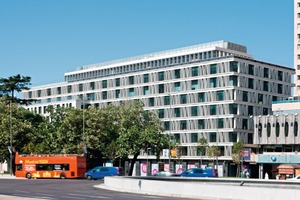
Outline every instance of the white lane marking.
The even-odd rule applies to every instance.
[[[70,193],[68,195],[73,196],[77,196],[81,197],[79,196],[84,197],[94,198],[101,199],[110,199],[112,198],[101,196],[92,196],[80,194]]]

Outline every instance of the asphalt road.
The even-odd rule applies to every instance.
[[[134,194],[115,191],[108,190],[95,187],[93,185],[103,184],[103,180],[78,180],[68,179],[64,180],[58,179],[33,179],[29,180],[25,179],[0,179],[0,200],[16,200],[18,199],[23,200],[32,198],[36,199],[59,200],[93,200],[97,199],[110,200],[173,200],[182,200],[187,198],[182,198],[159,196],[148,195],[140,194]]]

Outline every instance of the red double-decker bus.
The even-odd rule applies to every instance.
[[[34,155],[19,155],[17,151],[15,158],[16,169],[15,174],[16,177],[25,177],[29,179],[34,178],[59,178],[63,179],[68,178],[84,178],[86,170],[86,157],[84,156],[64,154]]]

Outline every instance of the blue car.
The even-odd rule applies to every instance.
[[[93,180],[102,179],[106,176],[117,176],[121,175],[121,168],[117,167],[107,167],[99,166],[90,170],[85,173],[85,177],[90,180],[95,179]]]
[[[190,169],[189,169],[181,173],[179,176],[184,177],[218,177],[218,175],[216,169],[209,168],[207,169],[196,168],[192,168]]]

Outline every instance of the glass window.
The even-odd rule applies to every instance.
[[[164,96],[164,105],[170,105],[170,96]]]
[[[28,94],[29,98],[32,98],[32,91],[29,91]]]
[[[57,94],[61,94],[61,87],[57,87]]]
[[[180,130],[186,130],[187,128],[187,121],[185,120],[181,120],[180,123]]]
[[[236,104],[230,104],[229,107],[229,114],[237,114],[238,109],[238,105]]]
[[[182,104],[186,104],[187,102],[187,95],[186,94],[182,94],[181,96],[180,94],[180,103]]]
[[[120,90],[116,90],[115,92],[116,98],[120,98],[121,95]]]
[[[297,137],[298,135],[298,122],[295,121],[294,124],[294,136]]]
[[[198,89],[198,80],[192,80],[191,85],[191,89],[194,90]]]
[[[210,133],[209,134],[209,142],[216,142],[216,132],[212,132]]]
[[[174,142],[176,143],[180,143],[180,134],[176,133],[175,135],[174,133]]]
[[[270,137],[271,133],[271,124],[269,123],[267,123],[267,137]]]
[[[88,93],[87,96],[87,100],[91,100],[94,101],[95,99],[95,94],[93,93]]]
[[[94,90],[95,88],[95,82],[90,82],[89,86],[90,84],[90,90]]]
[[[72,92],[72,85],[68,85],[67,88],[67,92],[70,93]]]
[[[153,97],[148,99],[149,103],[149,107],[153,107],[154,105],[154,98]]]
[[[233,72],[238,72],[238,62],[234,61],[231,61],[230,64],[230,71]]]
[[[143,89],[143,94],[145,95],[149,95],[150,94],[149,87],[150,86],[144,86]]]
[[[258,94],[258,103],[263,104],[263,94]]]
[[[198,119],[198,129],[205,129],[205,120],[204,119],[200,119],[199,121]]]
[[[180,69],[176,69],[175,71],[174,69],[174,77],[177,79],[181,77],[180,74]]]
[[[277,88],[277,92],[280,94],[282,94],[283,90],[283,88],[282,84],[278,84]]]
[[[217,72],[217,64],[211,64],[210,67],[210,74],[216,74]]]
[[[254,89],[254,80],[251,78],[249,78],[248,81],[248,88],[253,89]]]
[[[159,84],[158,87],[159,93],[164,93],[165,92],[164,89],[164,84]]]
[[[116,78],[115,81],[115,83],[116,87],[120,86],[120,78]]]
[[[102,94],[102,99],[107,99],[107,91],[103,91]]]
[[[177,92],[181,91],[181,83],[180,82],[176,82],[175,84],[174,82],[175,91]]]
[[[269,85],[270,84],[266,81],[264,81],[263,84],[263,89],[264,91],[268,91]]]
[[[107,88],[107,80],[103,80],[102,83],[102,88]]]
[[[224,91],[217,91],[217,101],[223,101],[224,99]]]
[[[284,133],[285,131],[285,136],[288,137],[289,131],[289,127],[288,122],[285,122]]]
[[[81,91],[83,91],[83,84],[79,84],[78,86],[78,90]]]
[[[217,87],[217,78],[210,78],[210,87],[213,88]]]
[[[210,105],[210,115],[216,115],[217,113],[217,106],[215,105]]]
[[[134,84],[134,76],[130,76],[129,79],[129,84],[132,85]]]
[[[144,83],[148,83],[149,81],[149,74],[144,74],[143,77]]]
[[[49,89],[51,88],[47,89],[47,95],[50,96],[51,96],[51,89]]]
[[[249,66],[249,73],[250,75],[254,75],[254,65],[250,64],[249,64],[248,68]]]
[[[198,66],[194,67],[192,67],[192,76],[198,76],[199,72],[198,73],[199,69],[198,71]]]
[[[229,142],[237,142],[237,133],[235,132],[230,132],[229,135]]]
[[[268,68],[264,68],[264,78],[268,78],[269,76],[269,69]]]
[[[165,76],[164,72],[159,72],[158,75],[158,79],[159,81],[163,81],[164,80],[164,76]]]
[[[217,118],[217,128],[224,128],[224,119],[222,118]]]
[[[175,108],[174,111],[174,117],[180,117],[180,108]]]
[[[192,106],[191,109],[191,115],[194,116],[198,116],[198,106]]]
[[[237,82],[238,84],[238,80],[237,76],[230,76],[229,79],[229,85],[232,86],[237,86],[238,85]]]
[[[158,117],[160,118],[164,118],[164,112],[165,114],[164,109],[159,109],[158,112]]]
[[[130,97],[135,96],[134,88],[129,88],[129,95]]]
[[[248,92],[247,91],[243,91],[243,101],[246,102],[248,101]]]
[[[275,130],[276,134],[276,137],[279,137],[280,133],[280,125],[277,121]]]
[[[205,102],[205,93],[203,92],[199,93],[198,94],[198,102]]]
[[[198,133],[191,133],[191,142],[193,143],[197,143],[198,141]]]
[[[165,121],[164,124],[164,129],[166,130],[170,130],[170,122],[169,121]]]
[[[248,114],[249,116],[254,115],[253,108],[253,106],[248,106]]]

